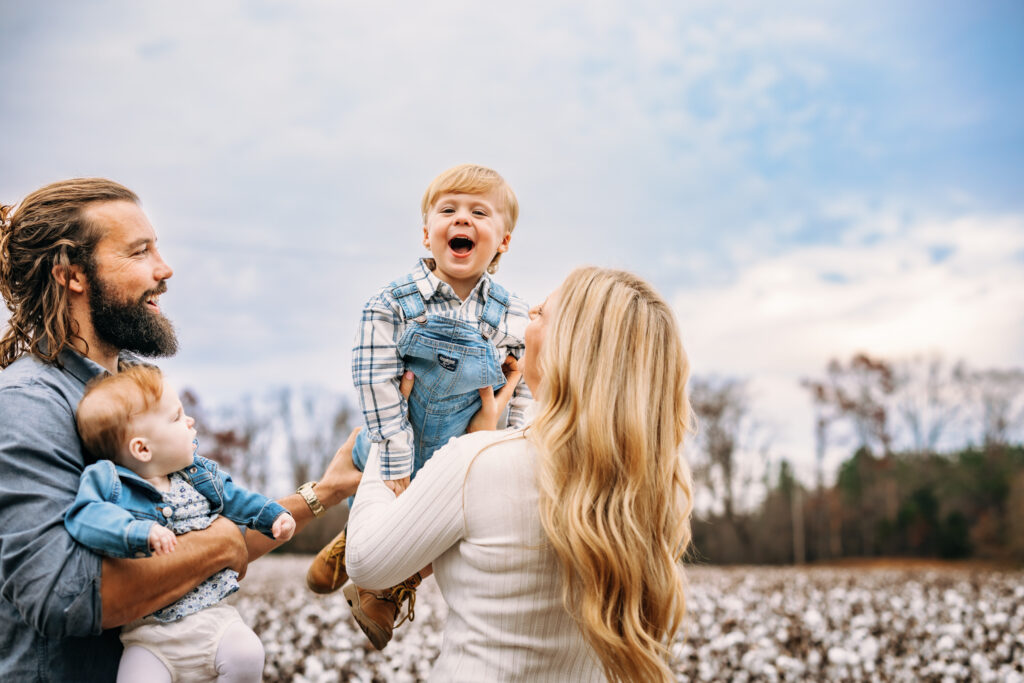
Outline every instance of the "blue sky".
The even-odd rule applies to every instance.
[[[518,193],[523,212],[499,278],[531,301],[541,300],[574,265],[590,263],[628,268],[652,280],[676,308],[696,373],[750,378],[758,418],[771,426],[775,453],[809,463],[812,417],[798,379],[822,373],[826,360],[861,350],[896,357],[935,352],[982,367],[1021,365],[1024,358],[1024,6],[1017,2],[800,3],[527,2],[500,8],[469,2],[358,5],[324,2],[8,2],[0,29],[0,200],[9,204],[51,180],[78,175],[107,175],[137,190],[176,272],[163,303],[179,328],[183,351],[164,367],[212,401],[284,383],[319,383],[347,392],[349,350],[361,302],[420,256],[418,201],[428,182],[442,169],[468,160],[502,171]]]

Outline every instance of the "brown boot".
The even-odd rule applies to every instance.
[[[310,590],[319,594],[327,594],[335,591],[347,581],[348,577],[345,564],[346,530],[343,529],[335,538],[319,551],[309,568],[306,578],[307,585]]]
[[[384,649],[392,637],[393,629],[408,620],[414,621],[415,588],[421,583],[421,577],[419,572],[402,583],[384,591],[373,591],[357,587],[354,583],[346,586],[344,593],[356,621],[376,650]],[[408,598],[409,602],[408,611],[405,617],[395,623],[402,604]]]

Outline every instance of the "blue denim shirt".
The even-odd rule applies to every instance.
[[[122,558],[146,557],[151,554],[148,538],[152,525],[157,523],[170,528],[172,508],[164,503],[162,493],[150,483],[131,470],[104,459],[87,467],[82,474],[78,495],[65,517],[65,524],[69,532],[78,542],[103,555]],[[221,514],[236,523],[255,529],[273,539],[271,525],[279,515],[288,512],[283,506],[261,494],[251,492],[233,483],[230,476],[220,470],[215,462],[196,455],[191,466],[179,472],[196,490],[210,501],[211,514]]]
[[[75,425],[75,412],[87,381],[104,370],[101,366],[68,349],[59,356],[64,367],[47,364],[28,353],[0,372],[0,510],[4,511],[0,531],[0,681],[114,681],[121,650],[117,629],[102,631],[100,590],[101,558],[74,541],[63,526],[64,513],[76,497],[84,461]]]

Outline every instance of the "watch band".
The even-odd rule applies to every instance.
[[[315,518],[324,515],[326,510],[312,488],[318,482],[314,481],[310,481],[303,484],[297,489],[297,493],[301,495],[310,508]]]

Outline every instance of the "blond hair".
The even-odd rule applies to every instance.
[[[692,430],[692,414],[685,387],[690,369],[673,314],[662,298],[643,280],[627,272],[586,267],[572,272],[562,285],[559,306],[546,332],[540,358],[539,414],[526,434],[540,451],[538,471],[541,522],[559,560],[565,608],[576,617],[584,637],[599,658],[606,676],[612,681],[671,680],[668,644],[678,630],[685,612],[684,577],[680,560],[691,539],[692,486],[689,468],[681,453],[685,433]]]
[[[0,368],[5,368],[27,350],[48,363],[56,363],[61,351],[79,336],[77,327],[71,317],[67,288],[54,278],[53,269],[79,265],[87,270],[92,266],[93,252],[103,231],[86,218],[84,210],[90,203],[122,200],[138,203],[138,197],[130,190],[115,182],[100,178],[78,178],[50,184],[28,195],[17,207],[0,206],[0,292],[11,313],[8,328],[0,340]]]
[[[114,375],[105,375],[93,380],[89,383],[79,404],[76,417],[79,434],[85,448],[88,463],[100,458],[116,460],[126,447],[129,440],[129,431],[132,418],[150,410],[160,402],[164,388],[163,375],[157,367],[136,364]]]
[[[518,201],[512,189],[500,174],[489,168],[472,164],[462,164],[446,170],[437,176],[429,185],[421,201],[422,220],[426,223],[429,211],[439,197],[449,193],[472,194],[485,194],[495,190],[501,204],[500,209],[505,220],[506,234],[511,234],[517,222],[519,211]],[[487,268],[488,273],[495,274],[502,252],[497,252]]]

